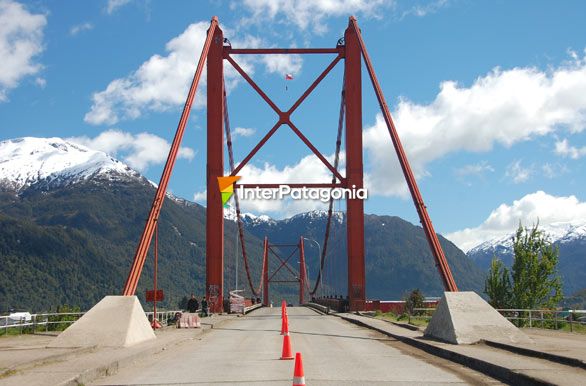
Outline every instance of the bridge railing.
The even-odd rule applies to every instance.
[[[586,328],[586,310],[554,310],[532,309],[497,309],[497,311],[514,324],[518,326],[537,327],[551,329],[558,329],[568,325],[571,332],[573,332],[575,328],[582,329]]]
[[[348,308],[348,301],[344,299],[332,297],[319,297],[317,298],[313,298],[310,302],[318,304],[322,306],[327,307],[331,310],[338,312],[346,312]]]
[[[552,329],[559,329],[568,326],[569,331],[572,332],[577,329],[586,331],[586,310],[559,310],[537,309],[495,309],[503,316],[514,324],[520,327]],[[413,308],[413,314],[420,318],[430,320],[436,308]]]
[[[68,312],[66,313],[50,313],[28,314],[17,317],[5,316],[0,316],[0,335],[8,335],[10,332],[18,334],[29,333],[36,333],[54,331],[61,331],[65,329],[83,316],[86,312]],[[163,326],[169,325],[169,322],[175,319],[176,314],[182,311],[176,310],[171,310],[167,311],[157,311],[157,318]],[[153,312],[144,312],[148,320],[152,322]]]
[[[63,330],[82,316],[86,312],[68,312],[66,313],[50,313],[28,314],[17,316],[0,316],[0,335],[7,335],[11,331],[15,331],[19,334],[31,332],[34,333],[39,332],[58,331]]]
[[[244,314],[246,314],[256,309],[263,307],[264,306],[260,303],[258,303],[245,307],[244,308]]]

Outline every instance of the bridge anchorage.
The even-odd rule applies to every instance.
[[[160,212],[169,181],[203,70],[207,62],[207,207],[206,230],[206,296],[214,308],[211,312],[222,312],[224,261],[224,218],[222,201],[217,178],[224,176],[224,142],[227,146],[230,166],[230,176],[237,176],[242,169],[282,126],[288,126],[293,132],[332,173],[331,183],[274,183],[270,184],[252,183],[234,184],[235,200],[240,238],[249,285],[254,296],[259,296],[261,288],[265,289],[265,303],[269,284],[267,257],[271,247],[265,239],[264,266],[260,284],[256,289],[252,283],[244,240],[237,189],[273,189],[283,185],[293,188],[309,187],[326,189],[343,188],[363,188],[362,105],[362,63],[363,59],[377,98],[404,176],[446,291],[458,291],[457,287],[438,239],[394,124],[356,19],[351,16],[343,37],[334,48],[234,48],[224,36],[216,17],[213,17],[166,163],[123,291],[124,296],[134,296]],[[235,60],[235,55],[295,54],[316,55],[333,55],[333,60],[287,111],[281,110]],[[237,165],[233,157],[224,74],[224,63],[231,65],[271,108],[277,116],[275,124]],[[344,69],[335,160],[333,166],[293,122],[291,116],[335,66],[343,61]],[[363,200],[359,198],[346,198],[348,262],[348,297],[350,310],[363,310],[365,306],[364,216]],[[331,198],[324,247],[321,255],[320,268],[324,265],[332,213]],[[346,164],[344,176],[339,168],[339,156],[343,135],[345,144]],[[304,267],[299,276],[301,301],[307,280]],[[309,292],[313,295],[320,283],[319,276],[314,288]],[[303,257],[303,240],[298,245]]]

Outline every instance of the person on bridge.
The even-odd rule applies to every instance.
[[[199,304],[194,294],[192,293],[187,305],[188,312],[191,313],[196,313],[199,307]]]
[[[203,297],[201,302],[201,306],[202,312],[201,311],[202,317],[205,316],[205,317],[209,316],[208,313],[208,303],[205,297]]]

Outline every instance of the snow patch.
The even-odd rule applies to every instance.
[[[85,180],[99,176],[105,179],[114,180],[131,177],[140,179],[140,174],[125,164],[100,151],[96,151],[80,145],[69,142],[60,138],[44,138],[24,137],[0,142],[0,186],[18,192],[33,185],[40,183],[61,186]]]
[[[540,225],[540,229],[546,234],[551,242],[560,244],[569,243],[578,240],[586,240],[586,220],[582,223],[569,223],[565,222],[553,223],[546,225]],[[513,239],[515,232],[486,241],[471,249],[467,253],[468,256],[474,256],[488,252],[498,251],[501,253],[511,253],[513,246]]]

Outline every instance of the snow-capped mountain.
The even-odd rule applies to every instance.
[[[257,215],[250,213],[241,213],[241,218],[244,224],[253,226],[260,225],[275,225],[280,222],[287,223],[298,221],[303,221],[310,224],[314,221],[323,220],[327,220],[328,212],[325,210],[314,210],[308,212],[300,213],[288,218],[281,220],[276,220],[267,215]],[[224,219],[231,221],[237,221],[237,216],[235,207],[231,206],[224,209]],[[341,225],[344,221],[344,213],[337,211],[332,214],[333,221]]]
[[[582,223],[553,223],[548,225],[540,226],[551,242],[561,244],[571,243],[575,241],[584,240],[586,243],[586,220]],[[514,231],[509,234],[486,241],[471,249],[467,254],[473,258],[485,253],[492,253],[497,255],[504,254],[508,254],[512,253]]]
[[[298,214],[283,221],[287,222],[303,220],[309,222],[310,224],[314,221],[319,220],[327,220],[328,214],[328,210],[315,210],[307,212]],[[344,221],[344,212],[338,211],[334,211],[332,214],[332,220],[341,225]]]
[[[64,186],[77,182],[97,177],[108,180],[117,180],[127,178],[140,178],[140,174],[125,164],[100,151],[93,150],[60,138],[43,138],[26,137],[0,141],[0,188],[18,192],[33,186],[53,187]]]
[[[257,215],[250,213],[241,213],[241,218],[244,224],[249,225],[253,225],[264,224],[273,225],[277,223],[271,217],[267,215]],[[224,219],[230,221],[237,221],[237,217],[236,210],[234,206],[229,206],[228,208],[224,208]]]
[[[571,294],[585,288],[586,278],[586,220],[582,223],[558,223],[540,226],[540,228],[547,234],[549,238],[559,249],[559,263],[558,268],[563,284],[565,294]],[[502,260],[506,266],[512,266],[513,258],[512,242],[514,233],[495,238],[479,245],[467,252],[468,257],[472,259],[478,267],[484,270],[488,270],[492,260],[495,256]]]

